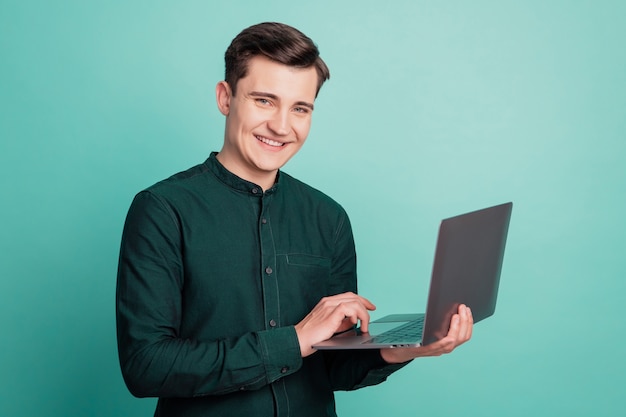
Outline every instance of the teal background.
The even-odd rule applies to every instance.
[[[150,416],[155,400],[132,398],[123,384],[117,362],[114,315],[115,274],[121,227],[132,197],[140,189],[199,162],[221,145],[223,119],[214,105],[213,87],[223,74],[223,51],[244,26],[273,19],[297,26],[315,40],[333,75],[318,97],[310,141],[284,170],[337,198],[351,214],[359,254],[360,288],[381,310],[418,311],[424,307],[437,230],[441,218],[512,199],[514,207],[496,315],[476,326],[473,340],[450,356],[417,360],[379,386],[337,395],[339,415],[440,416],[609,416],[626,415],[623,305],[625,289],[626,133],[626,3],[619,1],[403,1],[227,2],[191,1],[169,2],[131,0],[114,2],[0,0],[0,326],[0,416]]]

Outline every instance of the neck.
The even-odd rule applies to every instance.
[[[233,174],[245,180],[255,184],[261,187],[263,191],[270,189],[275,183],[278,170],[265,172],[254,172],[242,168],[232,162],[226,152],[225,154],[222,149],[216,156],[217,160],[229,171]]]

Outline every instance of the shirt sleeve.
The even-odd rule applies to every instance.
[[[408,364],[410,362],[399,364],[387,364],[381,356],[378,349],[371,350],[347,350],[325,351],[317,352],[323,354],[330,382],[334,390],[353,390],[381,383],[390,375]],[[331,284],[334,293],[350,291],[357,293],[356,253],[352,229],[346,213],[337,231],[335,248],[331,270]]]
[[[133,201],[124,226],[119,261],[116,296],[116,314],[119,358],[124,379],[132,394],[139,397],[189,397],[230,393],[235,391],[257,389],[297,371],[303,364],[294,327],[290,326],[270,331],[249,332],[234,338],[209,341],[180,338],[180,325],[182,317],[182,291],[184,279],[180,226],[172,210],[159,197],[148,191],[138,194]]]

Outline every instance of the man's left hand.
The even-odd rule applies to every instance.
[[[457,347],[466,342],[471,338],[473,327],[473,319],[471,311],[466,305],[460,305],[457,314],[453,315],[448,333],[445,337],[431,344],[414,348],[391,348],[381,349],[381,355],[386,362],[391,363],[402,363],[420,357],[438,356],[452,352]]]

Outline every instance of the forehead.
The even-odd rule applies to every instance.
[[[243,90],[244,94],[253,91],[260,91],[274,94],[282,98],[288,99],[314,101],[317,89],[318,77],[315,67],[301,68],[288,66],[271,60],[262,56],[255,56],[249,60],[246,76],[238,81],[237,90]]]

